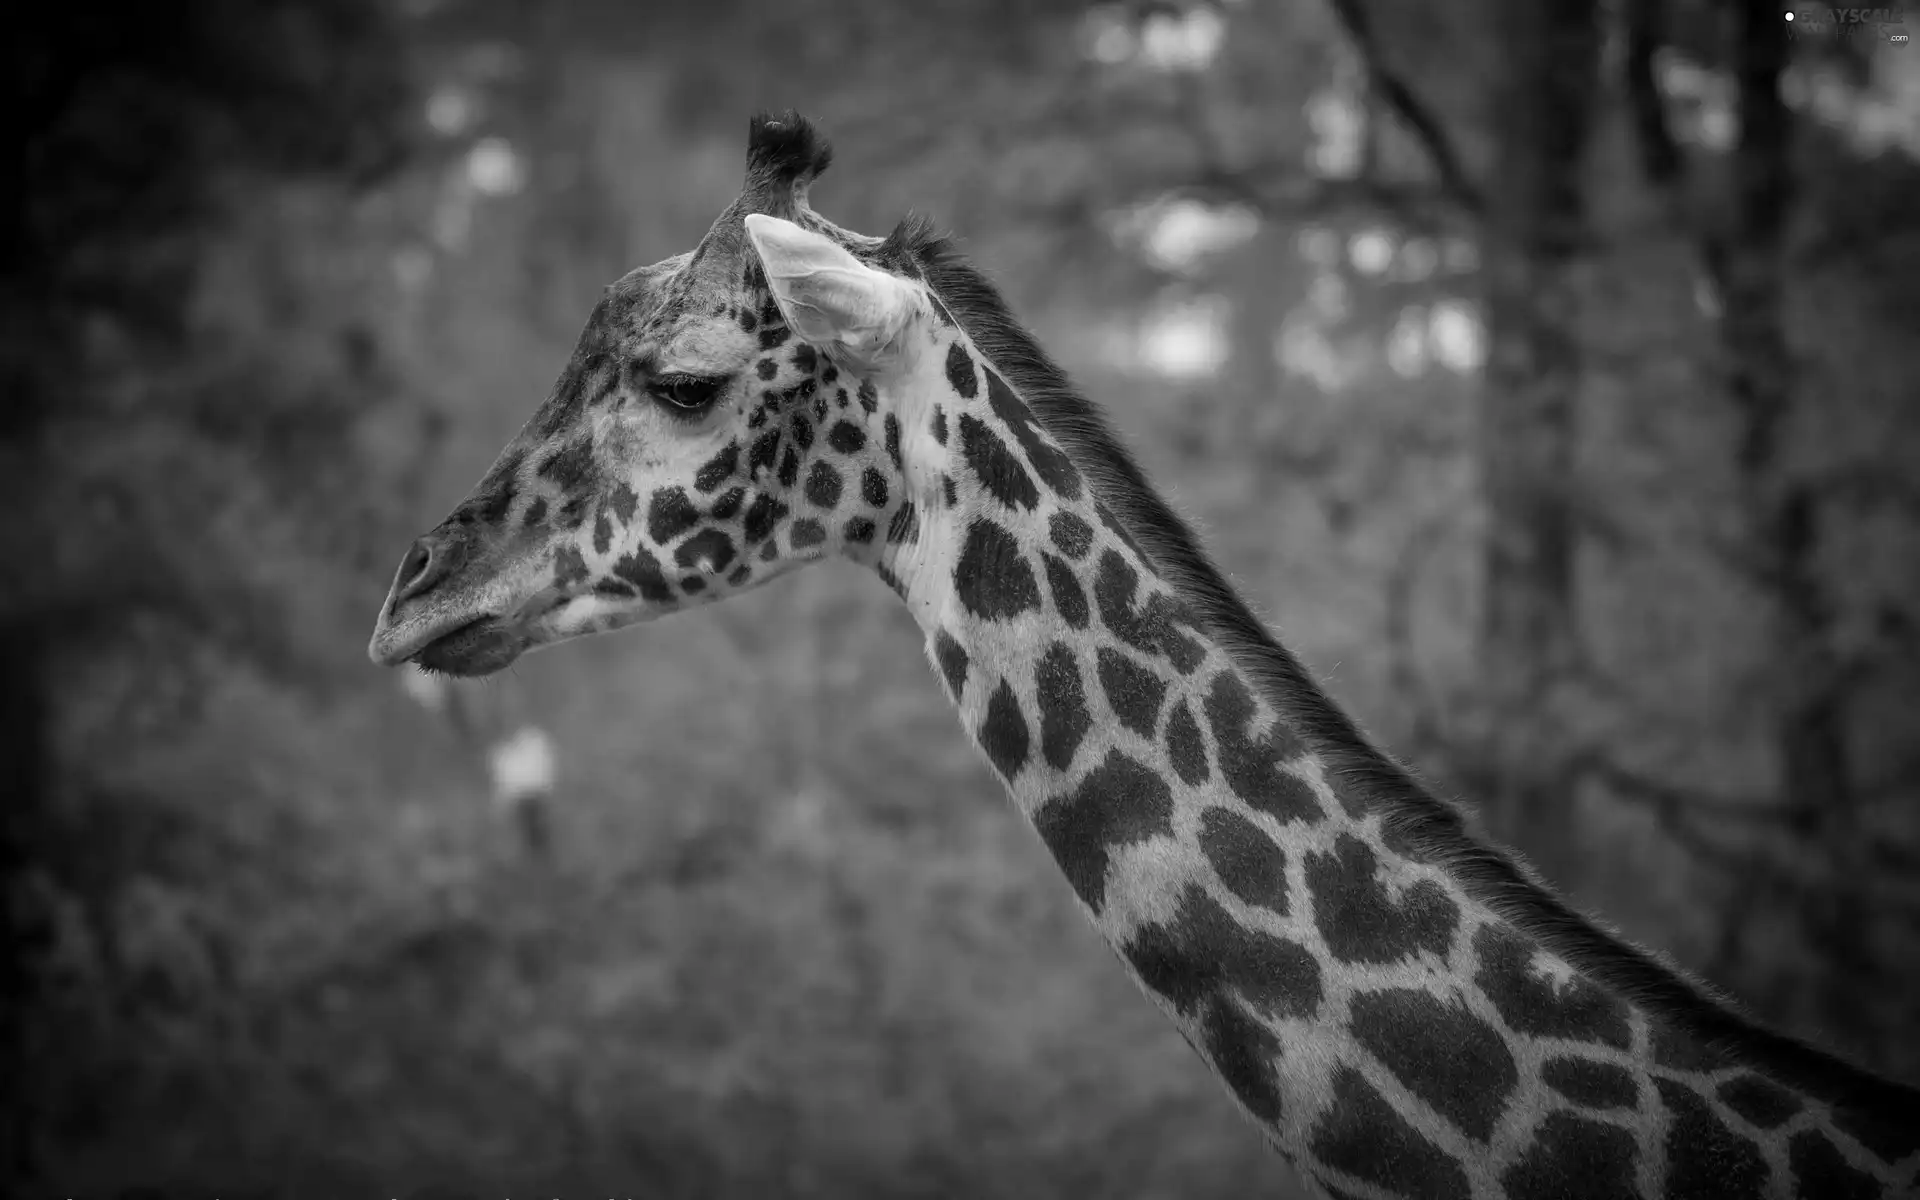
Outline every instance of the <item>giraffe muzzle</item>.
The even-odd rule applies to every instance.
[[[478,586],[469,567],[477,567],[465,529],[443,526],[415,540],[399,564],[368,647],[369,658],[378,665],[393,667],[410,662],[429,670],[457,676],[486,675],[503,668],[527,648],[528,639],[516,622],[503,618],[496,587]]]

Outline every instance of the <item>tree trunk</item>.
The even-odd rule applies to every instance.
[[[1799,906],[1808,940],[1827,961],[1812,966],[1820,981],[1813,1008],[1821,1023],[1834,1030],[1858,1028],[1860,990],[1871,990],[1874,966],[1862,895],[1857,801],[1846,739],[1848,693],[1834,654],[1832,602],[1818,572],[1818,497],[1809,482],[1795,479],[1789,448],[1795,393],[1795,364],[1788,346],[1782,313],[1784,241],[1795,189],[1791,161],[1791,117],[1779,93],[1788,54],[1787,35],[1777,7],[1765,0],[1743,2],[1735,63],[1742,126],[1734,164],[1735,234],[1729,249],[1722,339],[1729,395],[1742,420],[1734,453],[1750,525],[1751,558],[1773,606],[1768,655],[1773,673],[1774,739],[1789,817],[1789,835],[1796,845],[1827,857],[1826,877]]]
[[[1505,835],[1527,846],[1531,784],[1549,770],[1554,733],[1544,705],[1555,684],[1575,663],[1574,563],[1576,532],[1567,484],[1574,465],[1581,366],[1576,275],[1589,224],[1581,180],[1598,74],[1601,28],[1594,0],[1541,4],[1534,0],[1504,0],[1496,6],[1505,74],[1494,83],[1492,113],[1498,149],[1487,192],[1485,297],[1490,349],[1485,377],[1479,446],[1486,520],[1481,648],[1492,724],[1488,764],[1499,777],[1488,814]]]

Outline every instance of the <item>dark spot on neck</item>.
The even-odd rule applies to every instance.
[[[967,465],[988,493],[1007,509],[1032,511],[1038,504],[1039,493],[1027,471],[1010,449],[986,424],[970,414],[962,413],[959,419],[962,453]]]
[[[1046,486],[1066,501],[1078,500],[1081,492],[1080,477],[1071,460],[1038,426],[1026,405],[1020,402],[996,371],[989,367],[985,370],[989,402],[994,411],[1008,426],[1020,443],[1035,471]]]
[[[1203,706],[1203,714],[1212,732],[1222,775],[1236,796],[1251,806],[1284,822],[1296,820],[1314,824],[1326,818],[1318,799],[1304,780],[1282,766],[1303,756],[1305,747],[1282,720],[1276,719],[1268,733],[1257,738],[1248,731],[1255,712],[1253,697],[1235,669],[1227,666],[1218,673]]]
[[[1309,853],[1304,856],[1305,878],[1312,896],[1315,924],[1331,955],[1346,963],[1393,963],[1424,951],[1443,958],[1448,952],[1459,921],[1459,907],[1435,880],[1423,879],[1404,890],[1396,900],[1379,876],[1378,861],[1372,849],[1359,838],[1343,832],[1335,842],[1333,853]]]
[[[1835,1105],[1831,1118],[1835,1127],[1858,1142],[1874,1155],[1887,1163],[1901,1162],[1920,1151],[1920,1123],[1902,1117],[1912,1115],[1912,1105],[1910,1101],[1900,1114],[1887,1113],[1855,1105]]]
[[[1482,1143],[1488,1142],[1518,1083],[1519,1073],[1511,1052],[1498,1031],[1457,1003],[1443,1003],[1439,997],[1422,990],[1397,988],[1358,993],[1350,1000],[1349,1027],[1357,1041],[1406,1087],[1459,1129]]]
[[[966,650],[943,628],[935,636],[935,656],[953,702],[960,703],[967,674],[969,658]]]
[[[1097,670],[1103,692],[1121,725],[1146,739],[1152,739],[1157,728],[1159,710],[1168,686],[1164,680],[1120,651],[1104,646],[1097,651]]]
[[[1203,810],[1199,846],[1227,890],[1244,904],[1266,908],[1284,917],[1289,912],[1285,853],[1275,841],[1249,819],[1229,809],[1215,805]]]
[[[1151,561],[1149,557],[1135,540],[1130,530],[1122,524],[1105,503],[1097,503],[1095,507],[1096,516],[1105,528],[1130,550],[1145,564]]]
[[[1853,1166],[1830,1140],[1817,1130],[1806,1130],[1794,1135],[1788,1146],[1788,1162],[1797,1186],[1796,1195],[1804,1200],[1879,1200],[1886,1195],[1873,1177]]]
[[[976,370],[971,356],[961,342],[955,340],[949,347],[945,367],[948,382],[957,394],[966,399],[973,399],[978,393],[978,383]]]
[[[1036,696],[1040,713],[1042,756],[1048,764],[1058,770],[1067,770],[1093,721],[1088,709],[1080,668],[1072,651],[1065,643],[1053,642],[1036,665]]]
[[[1475,931],[1472,948],[1479,965],[1474,981],[1512,1031],[1526,1035],[1603,1044],[1624,1051],[1632,1044],[1626,1005],[1580,975],[1558,984],[1537,976],[1531,969],[1535,946],[1508,927],[1489,924]]]
[[[1172,796],[1165,782],[1145,765],[1115,749],[1099,765],[1087,773],[1076,790],[1047,799],[1033,818],[1041,836],[1081,900],[1097,914],[1104,906],[1107,874],[1112,854],[1125,846],[1171,833]]]
[[[1093,532],[1089,524],[1074,513],[1062,510],[1054,513],[1050,519],[1050,534],[1055,547],[1070,559],[1078,561],[1085,557],[1091,548]]]
[[[1522,1157],[1499,1178],[1508,1195],[1515,1200],[1612,1200],[1639,1195],[1636,1177],[1637,1144],[1632,1134],[1616,1125],[1557,1111],[1548,1114],[1537,1127]]]
[[[1625,1068],[1580,1056],[1562,1055],[1547,1059],[1541,1070],[1542,1082],[1576,1105],[1592,1109],[1635,1108],[1639,1102],[1639,1088],[1635,1075]]]
[[[1170,763],[1178,776],[1189,786],[1197,787],[1205,782],[1211,774],[1203,739],[1186,700],[1177,699],[1169,716],[1165,735]]]
[[[1666,1138],[1667,1188],[1670,1195],[1723,1197],[1729,1200],[1763,1197],[1770,1172],[1755,1143],[1727,1126],[1700,1095],[1678,1081],[1656,1077],[1653,1083],[1671,1117]]]
[[[1749,1074],[1730,1079],[1720,1084],[1717,1093],[1721,1101],[1759,1128],[1774,1129],[1799,1112],[1803,1107],[1799,1098],[1785,1089],[1758,1076]]]
[[[1421,1197],[1425,1200],[1470,1200],[1472,1191],[1462,1166],[1409,1124],[1353,1066],[1341,1066],[1333,1078],[1333,1098],[1310,1134],[1310,1151],[1324,1164],[1397,1194]]]
[[[1027,762],[1030,746],[1030,734],[1016,696],[1003,678],[989,700],[978,734],[979,743],[998,772],[1010,785]]]
[[[1167,999],[1180,1014],[1190,1016],[1211,996],[1234,992],[1254,1011],[1269,1018],[1311,1018],[1319,1013],[1323,997],[1320,966],[1309,951],[1289,940],[1242,925],[1197,883],[1187,886],[1170,923],[1144,923],[1121,951],[1144,984]]]
[[[1259,1121],[1273,1123],[1282,1115],[1282,1099],[1274,1062],[1283,1052],[1277,1036],[1250,1017],[1231,999],[1217,995],[1208,1003],[1200,1021],[1201,1045],[1209,1061],[1245,1109]]]
[[[1040,551],[1056,610],[1069,626],[1075,629],[1086,629],[1090,622],[1090,612],[1086,596],[1077,578],[1068,564],[1048,553]]]
[[[1183,607],[1169,593],[1153,593],[1137,606],[1135,602],[1141,577],[1119,552],[1110,548],[1102,553],[1093,591],[1104,625],[1126,644],[1148,655],[1165,657],[1183,674],[1191,673],[1204,660],[1204,650],[1176,627],[1190,622]]]
[[[1038,583],[1013,534],[986,518],[975,518],[970,525],[954,573],[954,588],[963,607],[975,617],[986,620],[1006,619],[1040,608]]]

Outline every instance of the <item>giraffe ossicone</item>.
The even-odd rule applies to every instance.
[[[1586,921],[1367,741],[1248,609],[1115,437],[984,279],[926,224],[909,220],[883,239],[844,231],[810,209],[806,194],[831,154],[811,125],[792,113],[751,122],[746,186],[692,251],[631,272],[606,289],[555,388],[463,503],[408,553],[375,625],[370,657],[456,675],[487,675],[530,649],[721,599],[833,553],[867,564],[908,603],[960,720],[1126,966],[1275,1146],[1324,1194],[1341,1197],[1892,1197],[1920,1192],[1920,1093],[1749,1021],[1666,965]]]

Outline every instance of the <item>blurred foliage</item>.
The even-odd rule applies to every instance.
[[[362,647],[395,554],[445,512],[546,391],[599,287],[631,266],[688,248],[737,188],[746,113],[795,105],[823,124],[840,154],[814,201],[842,224],[880,233],[915,206],[951,225],[1119,425],[1256,604],[1382,739],[1451,789],[1476,791],[1480,685],[1476,377],[1419,330],[1475,310],[1490,137],[1486,85],[1501,59],[1492,6],[999,3],[657,3],[414,0],[404,3],[68,4],[13,48],[21,175],[7,196],[4,361],[10,396],[0,468],[18,568],[0,584],[0,733],[19,782],[4,828],[14,971],[7,1168],[13,1189],[84,1195],[496,1194],[1206,1196],[1292,1186],[1205,1071],[1083,927],[1053,866],[964,743],[891,595],[855,571],[823,568],[716,609],[533,658],[487,692],[549,729],[562,752],[551,860],[525,856],[470,744],[365,665]],[[1622,90],[1603,86],[1585,186],[1592,243],[1573,273],[1580,345],[1579,638],[1597,669],[1565,707],[1578,777],[1529,851],[1575,896],[1788,1025],[1913,1076],[1920,1066],[1899,1022],[1914,991],[1916,614],[1915,365],[1900,347],[1918,305],[1912,154],[1859,151],[1844,122],[1801,109],[1783,317],[1797,376],[1790,470],[1824,479],[1820,545],[1861,793],[1847,848],[1795,833],[1776,782],[1767,580],[1746,569],[1722,344],[1700,242],[1728,213],[1722,49],[1708,5],[1673,5],[1659,77],[1690,189],[1683,204],[1648,182]],[[1797,69],[1854,108],[1901,85],[1889,66],[1805,51]],[[1848,948],[1812,941],[1798,914],[1843,874],[1874,902]],[[1170,314],[1201,314],[1225,351],[1202,370],[1153,372]],[[1844,948],[1846,971],[1879,971],[1847,1028],[1818,1002]],[[1236,219],[1209,254],[1173,254],[1165,231],[1204,212]],[[1437,130],[1459,177],[1434,170]]]

